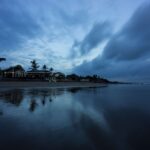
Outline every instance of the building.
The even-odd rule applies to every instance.
[[[32,71],[27,71],[26,74],[26,78],[31,79],[36,79],[45,80],[49,80],[49,78],[52,73],[50,71],[44,70],[46,71],[40,70],[30,70]]]
[[[17,66],[10,67],[2,71],[3,73],[3,77],[6,78],[24,78],[26,75],[24,68],[20,65],[15,65]]]
[[[46,80],[50,82],[65,81],[65,74],[64,74],[60,72],[54,72],[47,70],[35,70],[25,71],[23,67],[21,65],[17,65],[17,66],[10,67],[6,69],[1,71],[2,73],[2,75],[0,77],[2,79],[8,79],[13,80],[11,79],[19,80],[17,79],[22,80],[32,80],[34,81],[39,80],[46,81]]]
[[[65,81],[65,74],[60,72],[57,72],[53,73],[53,79],[54,77],[56,81]]]

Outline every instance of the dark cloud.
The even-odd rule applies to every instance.
[[[33,36],[37,35],[40,28],[38,24],[35,20],[29,13],[28,10],[25,9],[19,1],[14,0],[10,1],[6,0],[1,0],[0,5],[0,50],[9,50],[13,49],[18,48],[18,45],[25,40],[25,38],[33,37]]]
[[[75,41],[73,45],[71,50],[72,54],[72,56],[74,56],[77,50],[81,55],[84,55],[88,53],[94,48],[96,47],[105,40],[111,35],[111,27],[109,23],[107,22],[103,22],[105,23],[98,23],[94,24],[94,25],[90,31],[85,37],[83,40],[84,41],[79,42]]]
[[[88,52],[95,47],[100,43],[104,41],[109,35],[110,37],[110,24],[106,22],[101,24],[99,23],[94,25],[92,29],[87,35],[83,41],[81,45],[81,53],[84,54]]]
[[[90,62],[85,62],[80,66],[76,67],[74,71],[75,71],[82,74],[97,73],[103,75],[103,76],[115,79],[139,80],[150,80],[150,70],[149,72],[150,64],[150,29],[149,31],[150,23],[150,6],[149,4],[145,6],[142,6],[135,12],[131,18],[118,33],[113,36],[112,37],[104,49],[103,54],[92,61]]]
[[[150,29],[149,31],[150,23],[150,5],[146,6],[143,6],[138,9],[131,18],[125,25],[121,31],[112,38],[106,47],[103,56],[109,59],[128,60],[137,59],[143,57],[145,57],[150,51],[150,41],[149,43],[150,35]]]

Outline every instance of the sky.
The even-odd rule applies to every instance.
[[[24,1],[18,0],[0,0],[0,57],[4,57],[8,60],[0,63],[0,68],[5,68],[9,66],[20,64],[27,70],[30,68],[30,61],[36,59],[41,67],[45,64],[49,67],[53,67],[56,71],[61,71],[65,73],[77,73],[81,75],[93,74],[97,74],[103,77],[115,80],[140,81],[150,81],[150,4],[149,0],[28,0]]]

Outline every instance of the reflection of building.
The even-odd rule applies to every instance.
[[[19,90],[15,90],[1,91],[0,93],[0,97],[5,101],[17,106],[19,106],[23,99],[24,95],[23,96],[23,91],[18,89]]]
[[[21,77],[25,77],[26,74],[25,71],[21,65],[16,65],[18,66],[11,67],[7,69],[3,70],[3,76],[6,78],[14,78]]]

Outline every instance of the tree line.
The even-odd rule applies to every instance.
[[[82,81],[97,82],[109,82],[107,79],[103,78],[98,75],[94,74],[95,75],[88,75],[82,76],[74,73],[67,75],[66,75],[63,73],[59,72],[59,76],[57,76],[57,79],[60,80],[76,81]],[[37,71],[38,73],[38,68],[39,70],[40,66],[35,59],[31,61],[30,60],[31,65],[29,69],[34,72],[36,72]],[[42,67],[42,70],[45,72],[51,72],[51,73],[55,70],[51,67],[52,68],[48,68],[48,66],[44,64]],[[5,61],[6,61],[6,58],[0,58],[0,62]],[[16,65],[19,66],[21,67],[19,68],[24,68],[20,65]]]

